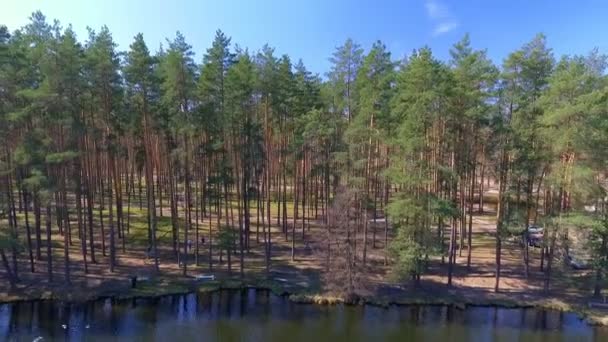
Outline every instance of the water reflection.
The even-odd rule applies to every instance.
[[[191,294],[148,299],[117,300],[108,299],[82,304],[67,304],[49,301],[42,301],[0,305],[0,340],[32,340],[41,335],[46,340],[182,341],[188,340],[223,341],[305,341],[309,342],[330,341],[420,341],[424,340],[475,341],[585,341],[608,340],[606,329],[590,327],[573,314],[532,309],[508,309],[488,307],[470,307],[464,310],[443,306],[415,306],[382,308],[373,306],[320,306],[295,304],[282,297],[273,295],[267,291],[249,289],[242,291],[222,291],[211,294]]]

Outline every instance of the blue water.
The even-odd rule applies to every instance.
[[[547,310],[480,307],[469,307],[464,310],[445,306],[393,306],[386,308],[371,306],[324,306],[297,304],[267,291],[251,289],[240,291],[222,291],[210,294],[194,294],[170,296],[152,299],[118,300],[108,299],[79,304],[68,304],[52,301],[40,301],[0,305],[0,340],[7,341],[89,341],[303,341],[309,342],[330,341],[334,342],[345,341],[608,341],[608,329],[590,326],[573,314]]]

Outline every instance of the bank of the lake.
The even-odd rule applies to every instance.
[[[590,326],[572,313],[532,308],[504,308],[477,306],[429,305],[303,305],[295,302],[288,296],[278,296],[269,290],[249,289],[226,290],[130,299],[107,298],[78,303],[72,303],[50,300],[22,302],[0,305],[0,339],[13,340],[95,340],[105,341],[162,340],[251,341],[312,341],[424,341],[428,340],[475,341],[519,340],[530,341],[595,341],[608,339],[607,328]]]
[[[226,290],[234,290],[255,289],[269,291],[275,295],[283,297],[292,302],[301,304],[328,305],[344,304],[349,305],[368,305],[386,307],[393,305],[407,306],[418,305],[449,306],[464,309],[469,306],[505,308],[532,308],[542,310],[551,310],[575,314],[589,324],[599,326],[608,326],[608,311],[592,308],[581,303],[572,303],[553,297],[535,297],[523,299],[504,293],[497,293],[467,295],[461,291],[426,291],[418,289],[409,289],[398,295],[371,295],[342,297],[289,285],[288,283],[255,278],[244,281],[233,279],[198,281],[191,279],[175,279],[160,277],[155,279],[140,279],[134,287],[114,286],[80,289],[73,287],[59,287],[51,289],[44,289],[33,287],[28,291],[18,291],[0,294],[0,304],[48,300],[78,304],[104,299],[116,299],[120,300],[135,299],[156,298],[173,295],[185,295],[193,293],[210,293]]]

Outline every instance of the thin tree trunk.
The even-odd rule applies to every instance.
[[[479,197],[479,213],[482,214],[484,213],[484,208],[483,210],[484,202],[484,185],[485,167],[486,167],[484,158],[485,152],[485,145],[482,145],[482,153],[481,174],[480,180]]]
[[[108,203],[110,236],[109,238],[110,246],[110,257],[109,261],[110,271],[113,274],[116,263],[115,235],[115,224],[114,220],[113,199],[112,178],[116,177],[115,176],[114,158],[112,155],[112,151],[108,155],[108,166],[109,168],[108,173],[110,177],[108,183],[109,199]]]
[[[26,230],[26,238],[27,244],[30,263],[30,269],[33,274],[35,271],[35,265],[32,244],[31,235],[31,231],[29,223],[29,203],[26,190],[22,190],[23,195],[24,209],[25,222]]]
[[[294,215],[292,227],[291,259],[293,261],[295,261],[295,233],[298,216],[299,190],[297,179],[299,172],[299,165],[296,159],[294,167],[296,171],[294,177],[294,181],[295,185],[294,190]]]
[[[68,233],[67,231],[64,235],[64,266],[65,270],[64,271],[65,281],[67,285],[71,285],[70,268],[69,247],[70,243]],[[61,165],[62,170],[61,187],[61,193],[65,194],[65,178],[66,180],[65,166]],[[62,215],[63,221],[66,227],[68,226],[67,223],[68,219],[67,210],[62,210]],[[66,195],[62,195],[62,207],[65,206],[65,196]]]
[[[78,229],[80,238],[82,255],[83,261],[84,273],[87,274],[88,272],[87,254],[86,243],[86,230],[83,224],[82,213],[82,184],[81,165],[79,160],[76,160],[74,167],[74,175],[76,182],[76,187],[75,191],[76,199],[76,210]]]
[[[545,293],[549,293],[550,289],[550,282],[552,271],[553,260],[555,244],[556,237],[556,233],[552,231],[550,241],[550,245],[548,246],[547,263],[547,264],[545,272],[544,283],[543,289]]]
[[[52,209],[51,209],[50,200],[46,207],[46,232],[47,262],[47,266],[48,282],[51,283],[53,282],[53,264],[52,241],[52,225],[51,227],[52,222],[51,215]]]
[[[33,202],[35,221],[35,227],[36,249],[36,260],[41,261],[41,243],[42,245],[41,238],[41,212],[39,195],[36,191],[32,197]]]
[[[468,249],[467,258],[467,268],[470,272],[471,265],[472,251],[472,222],[474,195],[475,191],[476,173],[476,168],[477,167],[473,166],[473,170],[470,179],[471,184],[469,194],[469,208],[468,232],[467,236],[468,240],[467,245]]]
[[[13,192],[11,174],[6,174],[7,182],[7,189],[9,205],[8,210],[8,215],[9,227],[12,239],[15,241],[18,239],[18,234],[16,217],[15,198]],[[19,280],[18,273],[18,250],[15,244],[11,244],[11,248],[12,270],[15,278],[15,282]],[[10,155],[7,151],[8,159],[9,169],[12,168]]]
[[[185,201],[185,209],[186,223],[184,227],[184,249],[183,270],[183,275],[186,276],[187,274],[187,268],[189,252],[188,249],[190,245],[189,238],[189,232],[191,224],[191,205],[190,207],[191,200],[190,177],[189,152],[189,137],[184,137],[185,143],[185,187],[184,191]]]
[[[92,263],[97,263],[95,253],[94,235],[93,224],[93,209],[94,205],[93,200],[92,187],[91,172],[90,163],[91,162],[87,163],[87,168],[88,174],[86,187],[87,209],[88,221],[90,253]]]
[[[12,271],[7,257],[5,253],[4,249],[0,249],[0,254],[2,261],[4,267],[7,275],[8,280],[10,284],[10,288],[13,289],[16,287],[16,278],[14,275],[13,271]]]
[[[594,291],[593,293],[594,297],[599,297],[601,294],[602,286],[603,272],[603,268],[599,265],[596,270],[595,280],[594,287]],[[606,257],[607,240],[607,236],[604,234],[601,239],[600,255],[602,259],[602,261],[605,261]]]
[[[306,152],[305,148],[303,152],[302,165],[302,219],[301,228],[302,236],[302,240],[304,243],[305,239],[305,234],[306,214],[306,193],[307,195],[306,188],[306,166],[307,168],[306,159]]]

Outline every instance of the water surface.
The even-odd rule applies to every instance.
[[[13,341],[63,341],[247,341],[304,341],[311,342],[330,341],[334,342],[345,341],[608,341],[608,329],[589,326],[573,314],[547,310],[470,307],[464,310],[443,306],[393,306],[386,308],[371,306],[324,306],[297,304],[267,291],[250,289],[241,291],[222,291],[209,294],[176,295],[152,299],[117,300],[109,299],[80,304],[68,304],[52,301],[41,301],[0,305],[0,340]]]

